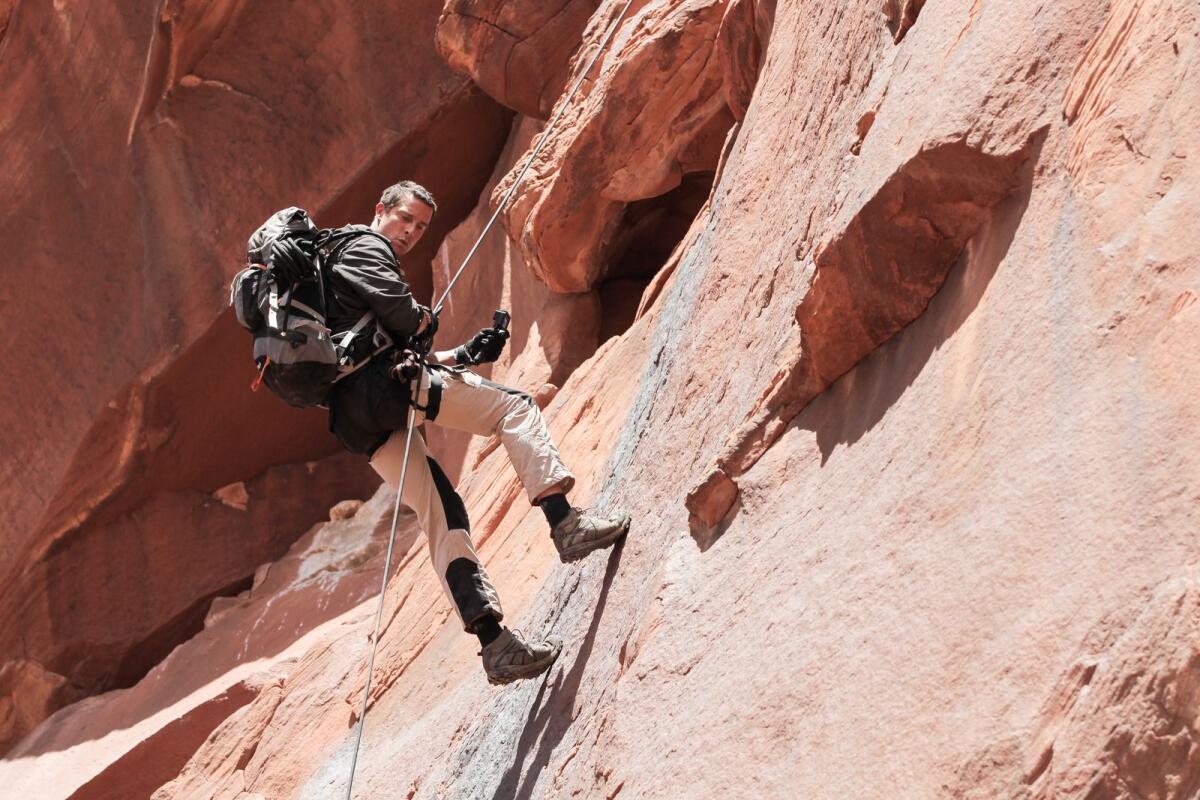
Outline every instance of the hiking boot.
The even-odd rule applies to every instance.
[[[628,532],[631,521],[629,515],[621,514],[608,518],[593,515],[578,508],[572,508],[567,517],[561,520],[552,530],[551,534],[562,562],[567,563],[576,561],[596,550],[609,547]]]
[[[532,678],[548,670],[559,654],[563,646],[560,638],[549,636],[541,643],[528,643],[520,633],[504,628],[499,637],[483,648],[481,652],[484,669],[491,685],[504,685],[520,679]]]

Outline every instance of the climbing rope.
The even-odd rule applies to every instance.
[[[608,44],[633,4],[633,0],[628,0],[620,13],[610,26],[590,60],[543,131],[542,136],[475,242],[432,310],[435,317],[440,313],[448,296],[494,224],[506,207],[539,153],[550,138],[550,134]],[[379,600],[371,642],[361,709],[359,717],[345,799],[351,800],[356,767],[362,741],[369,700],[374,661],[376,656],[386,593],[403,489],[407,473],[415,420],[414,404],[410,404],[407,420],[407,432],[384,568]],[[419,390],[419,379],[414,396]]]
[[[372,645],[368,662],[361,712],[359,717],[346,796],[346,800],[351,800],[351,795],[358,757],[360,750],[368,704],[374,662],[376,656],[389,570],[391,562],[400,506],[400,499],[408,466],[415,421],[415,411],[410,405],[407,421],[407,432],[401,470],[388,545],[386,554],[379,602],[372,637]]]

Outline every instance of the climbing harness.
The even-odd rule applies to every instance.
[[[585,68],[580,73],[558,110],[547,124],[537,144],[474,243],[432,310],[432,316],[436,320],[452,290],[496,221],[503,212],[543,147],[549,141],[551,133],[601,55],[633,4],[633,0],[628,0],[605,34]],[[370,694],[373,667],[377,651],[379,635],[404,483],[406,478],[414,427],[417,395],[420,387],[420,380],[410,381],[414,395],[408,409],[406,438],[383,574],[381,589],[368,662],[363,696],[345,798],[351,800],[357,761],[360,750]],[[425,418],[430,420],[430,405],[436,417],[436,410],[431,372],[431,385],[425,410]],[[417,353],[416,376],[420,376],[428,349],[423,353]]]

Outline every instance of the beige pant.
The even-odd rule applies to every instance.
[[[433,424],[480,435],[498,435],[532,503],[544,491],[558,486],[568,492],[575,480],[562,461],[538,407],[528,394],[495,384],[470,371],[438,369],[444,383],[440,409]],[[475,551],[470,537],[468,516],[462,500],[428,450],[420,431],[414,431],[401,502],[414,511],[427,537],[431,561],[466,630],[471,631],[475,623],[485,615],[503,618],[499,598]],[[397,430],[373,456],[371,466],[393,489],[399,481],[407,432]],[[424,370],[417,402],[423,407],[428,403],[429,369]],[[416,425],[425,421],[422,411],[416,411]]]

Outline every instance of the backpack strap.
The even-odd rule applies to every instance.
[[[386,245],[395,260],[395,254],[389,239],[376,231],[353,229],[329,230],[328,235],[318,240],[318,248],[328,248],[327,263],[336,262],[347,247],[356,239],[362,236],[371,236],[376,238]]]
[[[368,311],[358,321],[351,329],[333,338],[334,343],[344,351],[347,350],[352,342],[357,336],[375,317],[374,312]]]
[[[318,241],[318,249],[324,253],[321,258],[320,271],[323,291],[325,279],[323,274],[324,270],[329,269],[338,261],[347,247],[362,236],[371,236],[378,239],[387,246],[389,253],[396,259],[389,239],[376,231],[350,228],[326,231]],[[334,342],[343,352],[347,351],[351,344],[376,317],[373,312],[367,311],[351,329],[334,338]],[[382,352],[394,345],[384,331],[385,342],[379,346],[369,355],[338,376],[335,381],[340,380],[356,371]]]

